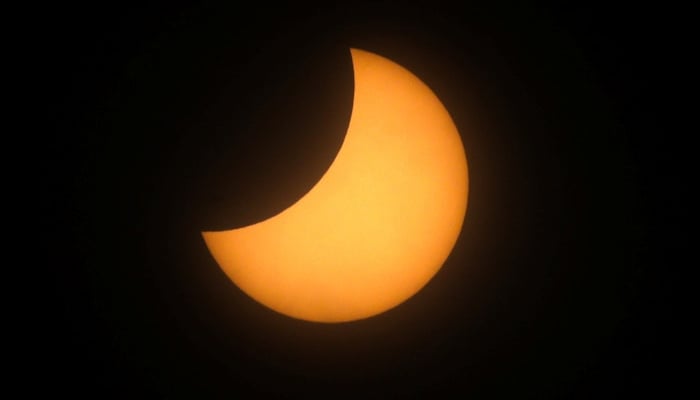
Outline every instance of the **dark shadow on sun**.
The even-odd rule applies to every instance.
[[[351,115],[353,96],[353,72],[349,48],[338,46],[310,46],[304,49],[283,39],[264,49],[249,49],[249,56],[214,57],[198,64],[198,76],[204,89],[201,96],[193,99],[194,115],[179,151],[183,156],[171,158],[182,165],[174,167],[173,171],[188,171],[177,180],[183,184],[174,189],[181,208],[198,230],[226,230],[253,224],[274,216],[299,200],[316,184],[332,163],[344,139]]]

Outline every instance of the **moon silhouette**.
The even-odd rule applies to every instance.
[[[233,230],[202,232],[205,243],[219,266],[238,287],[254,299],[275,311],[294,318],[318,322],[343,322],[371,317],[399,305],[423,288],[440,269],[452,250],[462,227],[467,207],[468,189],[467,159],[460,136],[447,110],[427,85],[403,67],[379,55],[358,49],[351,49],[355,86],[352,114],[344,141],[334,161],[315,186],[297,202],[277,215],[258,223]]]

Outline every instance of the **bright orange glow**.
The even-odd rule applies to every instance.
[[[355,82],[353,110],[344,142],[328,171],[303,198],[276,216],[251,226],[220,232],[203,232],[204,239],[213,257],[236,285],[253,298],[277,312],[300,319],[321,322],[342,322],[370,317],[396,306],[418,292],[439,270],[453,248],[462,226],[467,206],[468,182],[467,163],[461,139],[447,111],[430,89],[409,71],[387,59],[366,51],[351,49]]]

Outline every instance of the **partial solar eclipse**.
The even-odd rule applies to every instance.
[[[309,192],[289,208],[264,221],[238,229],[202,232],[204,241],[219,266],[238,287],[254,299],[273,310],[291,317],[316,322],[343,322],[371,317],[399,305],[423,288],[442,266],[453,248],[461,230],[467,208],[468,186],[467,160],[460,136],[448,112],[430,88],[405,68],[381,56],[363,50],[351,49],[355,85],[352,114],[343,144],[329,169]]]

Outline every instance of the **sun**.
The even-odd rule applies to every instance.
[[[353,109],[345,139],[335,159],[323,177],[305,196],[281,213],[259,223],[233,230],[202,233],[206,244],[217,263],[238,287],[260,303],[287,316],[317,322],[342,322],[371,317],[399,305],[423,288],[439,270],[451,252],[461,230],[467,208],[468,188],[467,160],[459,133],[447,110],[427,85],[403,67],[379,55],[358,49],[351,49],[355,83]]]

